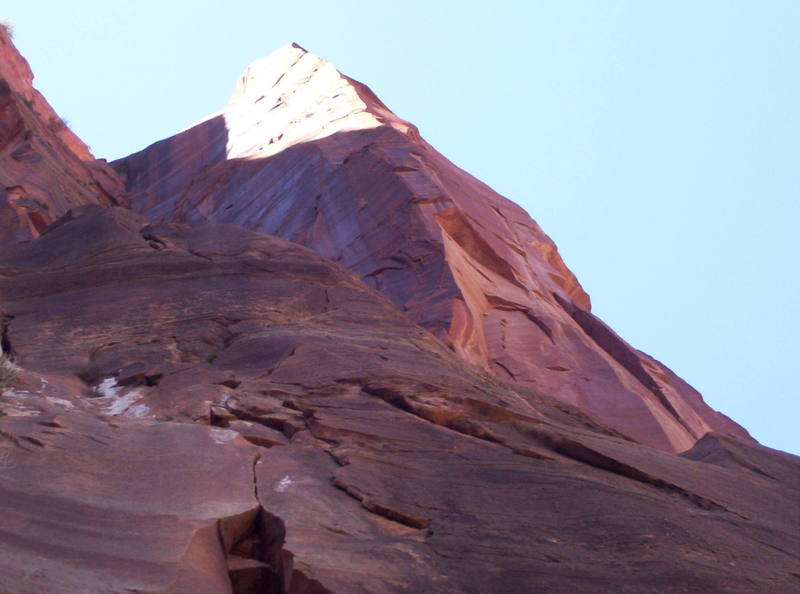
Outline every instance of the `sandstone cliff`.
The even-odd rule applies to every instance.
[[[800,469],[797,458],[713,433],[681,457],[628,441],[559,401],[496,379],[463,361],[348,271],[300,246],[228,225],[198,228],[151,223],[128,210],[94,205],[74,210],[36,241],[6,250],[0,256],[0,299],[7,321],[3,341],[21,367],[22,383],[0,396],[0,501],[4,520],[0,538],[2,587],[10,591],[326,592],[722,591],[740,589],[790,591],[799,540],[787,518],[797,511]]]
[[[32,85],[33,75],[25,59],[16,51],[5,29],[0,26],[0,246],[38,237],[46,227],[73,206],[91,203],[114,205],[126,203],[122,197],[123,188],[117,174],[103,161],[95,160],[88,148],[70,129]]]
[[[452,164],[421,138],[415,127],[394,115],[367,87],[343,75],[329,63],[292,44],[251,65],[242,76],[227,107],[191,128],[113,164],[126,178],[134,210],[154,220],[192,223],[219,222],[231,223],[298,242],[358,273],[369,285],[386,295],[400,310],[448,344],[465,359],[497,375],[568,402],[639,441],[673,452],[688,449],[705,433],[712,430],[747,437],[744,429],[705,405],[698,393],[657,361],[634,349],[591,313],[589,298],[561,259],[555,245],[522,209]]]
[[[789,592],[798,590],[800,460],[762,446],[710,409],[679,379],[630,347],[589,313],[589,301],[544,234],[524,212],[450,164],[360,85],[294,46],[252,66],[225,111],[116,165],[127,177],[138,212],[126,207],[116,176],[67,131],[46,131],[50,109],[30,86],[30,72],[3,37],[5,96],[0,173],[39,197],[38,211],[6,192],[0,246],[0,591],[25,594],[63,592],[291,593],[366,592]],[[266,229],[310,247],[261,233]],[[260,79],[279,70],[268,86]]]

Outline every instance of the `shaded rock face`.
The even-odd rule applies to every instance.
[[[680,457],[641,445],[603,427],[573,407],[467,363],[349,271],[303,247],[229,225],[191,227],[151,222],[128,210],[94,205],[72,210],[38,239],[0,252],[0,296],[3,348],[20,368],[17,384],[0,395],[0,505],[4,519],[0,537],[2,588],[16,592],[86,591],[261,592],[572,592],[791,591],[798,588],[797,566],[800,465],[797,458],[736,438],[710,433]]]
[[[46,227],[73,207],[83,204],[119,205],[124,203],[122,182],[108,164],[94,159],[88,148],[70,129],[32,85],[33,75],[27,63],[15,49],[5,29],[0,28],[0,247],[38,237]]]
[[[330,64],[292,44],[253,64],[243,75],[228,105],[219,113],[181,133],[113,164],[126,179],[133,209],[153,220],[198,224],[206,222],[231,223],[303,244],[359,274],[368,285],[384,294],[400,310],[451,347],[461,357],[501,378],[551,395],[582,410],[640,442],[673,452],[687,450],[708,430],[748,438],[747,431],[704,404],[701,395],[657,361],[631,347],[591,313],[589,298],[540,227],[521,209],[445,159],[420,137],[415,127],[394,115],[363,85],[337,72]]]

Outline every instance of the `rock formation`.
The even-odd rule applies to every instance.
[[[501,377],[554,396],[581,409],[635,439],[669,451],[686,451],[708,430],[748,437],[742,428],[704,404],[699,394],[657,361],[631,347],[590,312],[590,300],[540,227],[521,209],[445,159],[421,138],[415,127],[394,115],[363,85],[339,73],[333,66],[293,44],[251,65],[242,76],[228,105],[219,113],[177,135],[113,164],[126,177],[133,208],[153,220],[190,223],[219,222],[235,224],[302,244],[358,273],[416,322],[435,334],[465,359]]]
[[[53,110],[41,94],[32,87],[33,75],[27,63],[14,47],[6,30],[0,26],[0,247],[19,241],[38,237],[47,226],[74,206],[92,203],[111,205],[125,204],[120,179],[104,161],[95,160],[88,148]]]
[[[138,213],[127,208],[113,172],[53,135],[51,159],[23,160],[2,173],[32,179],[53,214],[68,209],[55,222],[26,236],[15,223],[1,227],[0,279],[0,591],[22,593],[81,592],[251,592],[309,594],[332,592],[797,592],[800,459],[763,447],[710,409],[679,379],[631,348],[588,312],[588,300],[544,234],[522,211],[444,160],[361,86],[295,46],[253,65],[225,112],[121,162]],[[22,112],[15,101],[29,92],[17,80],[9,110],[38,132],[44,110]],[[250,84],[278,66],[294,63],[269,87]],[[67,178],[84,190],[62,197]],[[310,247],[261,233],[266,228]],[[639,434],[647,427],[660,429],[660,438]]]

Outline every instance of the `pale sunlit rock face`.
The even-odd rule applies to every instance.
[[[262,158],[276,154],[293,145],[326,137],[339,132],[375,128],[382,123],[373,115],[352,86],[330,63],[317,57],[294,44],[290,44],[265,57],[252,63],[241,76],[229,103],[223,111],[226,127],[228,131],[227,158]]]

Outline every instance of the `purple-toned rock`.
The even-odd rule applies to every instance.
[[[748,438],[745,430],[703,403],[701,395],[658,362],[634,349],[592,314],[588,297],[561,259],[554,244],[522,209],[451,163],[422,139],[414,126],[392,114],[367,87],[341,74],[329,63],[292,44],[253,64],[244,72],[228,105],[205,121],[113,164],[126,178],[134,209],[154,220],[198,224],[206,222],[231,223],[298,242],[358,273],[369,285],[386,295],[396,307],[451,346],[462,358],[500,377],[554,396],[581,409],[639,441],[668,451],[685,451],[709,430]]]
[[[9,152],[0,153],[0,176],[13,170],[33,181],[48,214],[65,213],[45,228],[25,227],[26,209],[0,226],[0,592],[124,592],[323,594],[334,592],[790,592],[798,590],[800,460],[762,446],[704,406],[698,394],[650,358],[634,351],[588,312],[588,300],[547,239],[525,213],[447,162],[360,85],[293,45],[252,67],[222,114],[123,162],[139,213],[109,205],[90,179],[98,166],[68,133],[49,137],[50,157],[8,167]],[[7,93],[4,115],[37,133],[45,109],[27,84]],[[0,66],[4,80],[25,80],[22,58],[12,53]],[[265,229],[302,242],[320,251],[255,231]]]
[[[297,245],[229,225],[189,228],[171,224],[153,225],[127,209],[87,206],[71,212],[37,240],[0,253],[0,302],[4,319],[3,346],[20,370],[16,382],[0,394],[0,505],[4,516],[0,560],[4,587],[15,592],[89,591],[264,592],[675,591],[792,591],[797,558],[798,459],[740,439],[710,434],[681,457],[637,444],[601,426],[571,406],[494,376],[462,360],[347,270]]]

